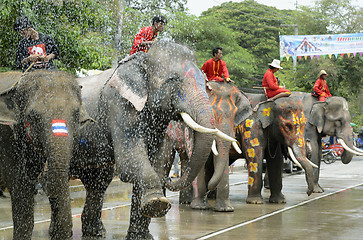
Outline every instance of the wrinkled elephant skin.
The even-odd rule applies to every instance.
[[[208,158],[213,139],[213,134],[193,131],[191,141],[199,147],[190,152],[190,160],[181,178],[176,182],[170,182],[160,178],[165,170],[164,161],[172,154],[165,140],[165,131],[171,120],[182,121],[181,113],[186,113],[199,125],[209,129],[215,129],[215,121],[205,88],[205,80],[200,70],[196,67],[194,53],[182,45],[165,42],[159,42],[151,47],[147,53],[139,52],[124,59],[116,69],[106,71],[97,76],[88,77],[78,80],[82,86],[82,96],[85,100],[87,111],[98,123],[87,126],[82,134],[82,138],[87,139],[87,146],[82,148],[79,155],[75,157],[75,165],[79,165],[86,160],[81,158],[91,158],[90,162],[102,162],[100,169],[110,169],[114,162],[121,180],[133,184],[133,190],[130,223],[126,239],[153,239],[148,228],[152,217],[163,217],[170,208],[170,204],[163,194],[162,188],[163,184],[173,190],[177,191],[190,185]],[[87,194],[86,205],[91,207],[85,207],[82,216],[83,235],[101,235],[104,229],[100,216],[104,192],[92,179],[84,177],[80,178],[86,186]],[[112,170],[106,174],[102,174],[102,178],[112,179]],[[110,180],[104,180],[102,186],[107,186]]]
[[[47,182],[46,187],[51,207],[51,221],[49,231],[51,239],[70,239],[72,235],[72,222],[69,187],[69,171],[73,148],[80,126],[81,93],[74,77],[64,72],[39,70],[27,73],[11,91],[1,95],[0,106],[4,98],[7,109],[1,108],[0,122],[7,125],[0,125],[1,131],[0,143],[1,147],[1,164],[11,196],[14,228],[13,239],[31,239],[34,222],[34,200],[35,182],[47,163]],[[9,78],[17,81],[21,74],[14,72],[0,73],[0,81]],[[4,114],[6,109],[8,114]]]
[[[248,180],[248,195],[246,202],[252,204],[260,204],[264,202],[261,195],[262,183],[262,169],[263,159],[266,158],[271,195],[268,202],[275,203],[286,203],[285,196],[281,193],[282,185],[282,177],[283,155],[287,156],[287,148],[291,149],[296,158],[305,170],[306,178],[308,185],[308,195],[312,194],[313,186],[313,171],[312,167],[305,159],[305,151],[304,130],[306,122],[302,101],[298,98],[288,97],[281,98],[274,101],[269,101],[261,102],[265,98],[264,95],[254,94],[247,94],[252,104],[260,103],[258,109],[248,118],[238,126],[237,130],[236,137],[242,146],[243,155],[247,161],[249,177]]]
[[[353,144],[353,131],[350,124],[351,120],[347,102],[344,98],[335,96],[327,98],[325,102],[320,102],[309,93],[297,92],[293,92],[292,95],[298,97],[303,101],[305,114],[307,121],[305,132],[305,139],[307,144],[310,148],[310,152],[309,156],[311,161],[319,167],[319,169],[314,169],[314,188],[313,192],[318,193],[324,192],[323,188],[318,184],[319,179],[321,159],[322,157],[322,144],[321,140],[325,135],[334,136],[344,141],[349,149],[354,149]],[[344,164],[348,164],[352,159],[354,154],[344,149],[341,159]]]

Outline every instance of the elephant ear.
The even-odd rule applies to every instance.
[[[317,102],[315,103],[314,103],[312,108],[309,120],[308,120],[310,124],[316,126],[318,132],[321,133],[323,129],[324,123],[324,119],[325,107],[326,103],[324,102]]]
[[[11,93],[6,93],[8,94],[4,94],[0,95],[0,124],[3,125],[7,125],[11,126],[17,123],[16,119],[15,110],[14,104],[11,97]]]
[[[242,122],[246,120],[252,113],[252,107],[246,95],[242,92],[240,92],[237,88],[238,95],[237,93],[237,97],[235,101],[235,104],[238,110],[237,111],[234,119],[235,125],[236,126],[237,126]]]
[[[148,54],[143,52],[139,52],[127,57],[120,62],[120,64],[112,75],[108,83],[112,87],[117,89],[121,96],[128,100],[135,108],[137,111],[141,111],[144,107],[146,103],[148,96],[147,88],[148,90],[147,81],[148,77],[145,70],[145,66],[147,55]]]
[[[274,101],[266,101],[260,103],[257,112],[257,116],[261,123],[262,123],[262,127],[265,128],[269,126],[269,125],[273,123],[274,118],[273,113],[274,115],[273,109],[275,108],[276,104]]]

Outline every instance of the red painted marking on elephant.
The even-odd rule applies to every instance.
[[[25,130],[29,140],[32,141],[31,138],[31,127],[30,123],[26,123],[25,128]]]

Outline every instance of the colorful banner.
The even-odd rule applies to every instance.
[[[319,35],[280,35],[280,57],[282,60],[285,56],[287,59],[299,57],[299,61],[303,55],[306,60],[309,56],[312,60],[315,55],[318,60],[321,55],[325,58],[327,54],[330,58],[333,54],[336,58],[339,55],[344,56],[344,54],[348,54],[349,57],[351,53],[355,57],[358,52],[362,57],[363,47],[363,33],[353,33],[351,34],[341,34]]]

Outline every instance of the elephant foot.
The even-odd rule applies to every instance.
[[[105,237],[106,235],[106,230],[101,220],[100,220],[96,222],[98,223],[92,223],[86,224],[82,223],[82,231],[83,237]]]
[[[127,236],[126,234],[125,240],[154,240],[153,236],[148,232],[132,232],[128,231]]]
[[[226,200],[222,200],[224,201],[219,200],[219,201],[217,200],[215,205],[213,209],[214,211],[221,212],[233,212],[234,210],[234,208],[230,202],[230,200],[228,199]]]
[[[271,203],[276,203],[281,204],[286,203],[286,200],[283,194],[281,193],[277,194],[275,194],[270,196],[269,201]]]
[[[324,189],[318,184],[314,184],[313,194],[314,193],[323,193],[324,191]]]
[[[198,199],[193,199],[193,200],[190,205],[192,209],[203,210],[207,210],[211,208],[211,207],[207,201],[205,201],[202,199],[196,198]]]
[[[264,203],[263,200],[262,196],[258,196],[252,197],[248,196],[246,200],[246,203],[249,204],[262,204]]]
[[[165,216],[171,207],[171,204],[165,196],[160,192],[161,193],[155,192],[151,192],[145,194],[142,199],[141,202],[140,210],[143,215],[150,218],[156,218]]]

